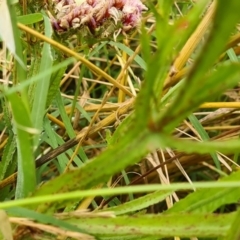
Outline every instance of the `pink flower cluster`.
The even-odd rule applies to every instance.
[[[68,30],[72,28],[74,29],[83,26],[88,26],[92,30],[102,26],[105,21],[111,19],[114,21],[115,25],[121,24],[124,31],[130,30],[138,25],[141,19],[142,12],[148,9],[140,0],[86,0],[80,4],[78,4],[73,0],[54,0],[56,17],[57,18],[51,17],[51,21],[54,29],[59,32],[63,32]]]

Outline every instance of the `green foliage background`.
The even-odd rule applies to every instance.
[[[158,1],[146,2],[150,10],[144,15],[142,27],[126,36],[115,39],[81,39],[81,45],[76,44],[71,34],[58,35],[54,33],[48,17],[39,2],[24,1],[16,4],[7,3],[6,7],[12,19],[11,24],[15,46],[15,61],[9,51],[5,51],[0,70],[5,84],[1,84],[1,125],[0,198],[0,216],[12,230],[0,223],[1,234],[11,240],[12,233],[20,234],[18,239],[28,239],[30,233],[22,234],[19,226],[31,226],[35,235],[44,239],[56,239],[56,235],[62,238],[85,239],[165,239],[174,237],[208,239],[240,239],[238,226],[239,214],[237,207],[240,194],[240,174],[238,170],[239,138],[238,127],[234,136],[224,130],[208,131],[196,113],[208,103],[219,101],[221,110],[226,102],[234,112],[240,105],[231,102],[222,94],[227,90],[236,88],[239,82],[240,68],[237,47],[240,38],[237,29],[239,17],[240,3],[236,1]],[[131,172],[140,172],[147,158],[164,155],[158,165],[147,174],[139,178],[131,177]],[[72,76],[69,86],[62,83],[62,78],[79,62],[76,82]],[[158,168],[165,169],[167,181],[152,180],[148,175]],[[185,178],[167,172],[168,164],[175,162]],[[204,162],[200,170],[193,168],[197,158],[198,163]],[[86,78],[100,80],[86,86]],[[174,152],[171,161],[164,163],[169,152]],[[220,153],[232,160],[230,164],[220,158]],[[195,138],[187,138],[175,130],[178,129]],[[228,111],[224,116],[231,123],[231,116]],[[87,95],[87,105],[81,103]],[[2,50],[7,46],[1,41]],[[188,160],[183,169],[184,158]],[[78,211],[87,208],[90,212]],[[215,125],[214,118],[209,124]],[[2,32],[2,40],[6,38]]]

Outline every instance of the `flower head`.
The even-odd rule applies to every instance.
[[[120,25],[123,31],[129,30],[139,25],[141,18],[142,12],[147,10],[147,7],[139,0],[85,0],[79,4],[74,0],[54,0],[54,6],[56,17],[51,17],[52,25],[54,29],[58,32],[65,32],[71,29],[81,28],[83,26],[87,26],[93,33],[93,31],[106,25],[105,22],[111,20],[115,25],[117,29]]]

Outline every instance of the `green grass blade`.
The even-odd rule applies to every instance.
[[[61,117],[66,129],[66,131],[70,138],[74,138],[76,134],[75,133],[73,128],[71,124],[71,122],[65,110],[64,105],[64,104],[60,91],[58,91],[58,93],[56,95],[56,103]]]
[[[226,237],[224,237],[224,240],[239,240],[240,238],[240,229],[239,225],[240,213],[240,209],[238,209],[233,221],[229,230],[227,233]]]
[[[121,171],[122,175],[123,179],[124,179],[125,185],[129,185],[130,183],[130,181],[128,175],[125,170],[123,170]],[[130,193],[128,196],[129,197],[129,201],[132,201],[134,198],[133,194]]]
[[[233,188],[229,187],[230,188],[214,189],[200,189],[188,195],[187,197],[176,203],[175,203],[173,207],[165,212],[166,214],[171,213],[183,212],[204,213],[214,212],[218,208],[227,204],[237,203],[239,199],[240,193],[240,189]],[[219,182],[221,182],[240,181],[240,172],[235,172],[230,175],[219,180]]]
[[[152,215],[148,214],[135,216],[121,216],[114,218],[96,218],[72,219],[66,220],[70,223],[73,223],[88,232],[98,237],[111,236],[122,236],[123,238],[126,236],[149,236],[168,237],[172,237],[176,236],[183,237],[221,237],[225,236],[230,227],[232,221],[236,214],[221,214],[217,215],[213,214],[196,214],[176,213],[178,214],[158,215]]]
[[[2,98],[0,102],[1,102],[1,106],[3,109],[3,121],[4,127],[6,127],[8,133],[8,137],[7,142],[4,148],[2,156],[0,163],[0,181],[4,179],[11,171],[7,171],[16,165],[16,163],[14,160],[14,155],[16,151],[16,142],[14,138],[14,134],[12,130],[12,123],[11,125],[12,116],[9,104],[8,103],[6,100],[6,98]],[[0,194],[2,195],[1,198],[4,194],[4,193]]]
[[[39,75],[34,76],[20,84],[20,85],[13,86],[13,87],[6,90],[2,87],[0,88],[1,90],[5,90],[3,95],[3,93],[0,94],[1,99],[4,95],[8,96],[7,95],[14,93],[18,91],[24,91],[22,90],[31,84],[35,83],[39,81],[40,81],[46,77],[51,73],[55,72],[63,68],[72,63],[73,63],[73,59],[71,58],[70,58],[52,67],[52,69],[45,69],[45,71],[38,74]]]
[[[54,149],[58,147],[58,146],[63,144],[64,142],[62,138],[53,130],[49,120],[47,119],[45,119],[44,124],[44,128],[49,139],[49,140],[45,141]],[[70,149],[66,152],[66,154],[62,154],[57,157],[59,165],[59,172],[62,173],[65,169],[68,163],[69,159],[70,158],[65,155],[68,154],[70,157],[73,153],[73,151],[74,150]],[[79,166],[83,165],[82,161],[76,156],[74,158],[74,162]]]
[[[131,114],[126,118],[125,118],[115,131],[113,135],[108,138],[107,141],[109,146],[113,146],[117,144],[120,139],[121,139],[128,133],[129,129],[133,129],[136,117],[134,113],[132,114]]]
[[[51,77],[50,84],[49,86],[47,99],[46,103],[46,107],[48,107],[52,102],[56,95],[59,90],[59,88],[62,77],[64,74],[67,68],[67,64],[66,66],[63,66],[56,71],[52,72]],[[54,64],[53,68],[59,64],[61,62],[59,61],[55,61]]]
[[[233,153],[239,153],[240,140],[238,139],[234,140],[212,141],[198,142],[176,138],[170,136],[168,135],[160,134],[158,135],[152,136],[154,141],[158,142],[158,146],[162,148],[166,147],[170,147],[186,153],[197,153],[202,154],[213,153],[217,151],[224,153],[232,154]]]
[[[27,74],[26,73],[26,60],[24,55],[23,54],[23,49],[22,45],[21,36],[18,28],[17,27],[16,15],[15,6],[11,3],[8,2],[10,1],[6,1],[8,5],[8,9],[10,14],[11,20],[11,26],[7,26],[7,28],[12,28],[12,30],[14,41],[15,47],[14,45],[15,51],[13,53],[15,57],[15,74],[14,78],[13,83],[17,85],[17,84],[25,82]],[[23,101],[27,109],[30,109],[29,106],[28,98],[27,93],[27,88],[22,87],[21,94],[22,101]],[[9,40],[6,41],[10,41],[10,38]],[[5,22],[5,20],[2,21]]]
[[[111,45],[111,46],[115,46],[125,52],[130,56],[132,56],[134,54],[134,50],[133,52],[130,48],[123,44],[122,43],[110,41],[110,42],[107,43]],[[146,62],[138,55],[136,55],[135,59],[134,59],[137,64],[143,69],[146,70]]]
[[[18,198],[26,197],[35,190],[36,185],[35,162],[33,151],[32,142],[32,135],[36,133],[36,129],[33,129],[30,117],[30,114],[24,102],[17,92],[12,94],[8,95],[8,99],[11,104],[12,111],[15,131],[16,137],[17,148],[18,158],[18,176],[17,180],[16,193],[15,197]]]
[[[138,95],[136,101],[135,111],[137,116],[138,116],[140,121],[135,121],[138,125],[139,123],[139,128],[144,128],[147,124],[147,119],[150,117],[145,115],[145,113],[150,110],[151,97],[152,97],[154,82],[154,77],[147,76],[152,73],[148,71],[146,71],[145,76],[149,81],[144,81],[141,87],[141,90]],[[144,58],[147,59],[147,65],[154,64],[150,59],[149,57],[150,51],[150,39],[145,30],[146,29],[142,29],[142,41],[141,39],[142,48],[144,49],[143,54],[144,54]]]
[[[232,62],[239,62],[239,60],[236,54],[232,48],[228,50],[227,53],[227,54],[229,58]]]
[[[150,206],[158,203],[162,201],[173,192],[171,191],[156,191],[156,192],[148,194],[144,196],[128,202],[124,203],[121,205],[114,207],[108,208],[105,210],[103,211],[113,211],[115,215],[121,215],[123,214],[135,212],[146,208]]]
[[[17,151],[16,146],[16,142],[15,137],[13,133],[9,133],[9,136],[6,144],[4,148],[0,163],[0,182],[9,176],[16,170],[17,166],[17,160],[16,153]],[[4,201],[7,197],[7,199],[11,198],[10,194],[9,194],[11,191],[11,186],[6,186],[5,188],[1,190],[0,199],[0,201]]]
[[[12,207],[21,206],[25,206],[29,207],[32,205],[41,204],[43,203],[47,206],[44,207],[52,206],[48,203],[61,202],[66,200],[79,199],[86,197],[105,196],[111,196],[120,194],[137,193],[159,191],[168,191],[173,190],[173,191],[190,189],[191,191],[194,188],[198,189],[203,188],[203,189],[222,188],[240,188],[240,181],[231,181],[227,182],[221,181],[219,182],[203,182],[199,183],[197,182],[192,184],[186,183],[174,183],[170,185],[161,185],[157,184],[136,186],[132,186],[113,188],[83,190],[63,193],[54,194],[50,193],[49,195],[41,195],[24,199],[21,199],[12,201],[8,201],[0,203],[0,208],[4,209]],[[42,205],[39,210],[43,209]]]
[[[46,133],[47,137],[48,135],[48,140],[45,140],[46,143],[50,145],[53,149],[57,148],[59,146],[58,143],[56,133],[52,128],[52,127],[49,120],[47,119],[45,119],[44,124],[44,129]],[[58,161],[58,165],[57,163],[56,165],[60,173],[64,173],[63,172],[67,165],[69,160],[67,156],[64,154],[62,154],[57,157]]]
[[[76,134],[75,133],[72,124],[71,126],[71,121],[69,117],[66,112],[64,105],[63,99],[60,93],[60,91],[58,91],[58,93],[56,95],[56,101],[60,114],[61,117],[65,126],[66,130],[67,133],[70,138],[74,138]],[[88,158],[85,153],[82,147],[79,150],[79,154],[84,162],[88,159]],[[78,161],[78,157],[77,159],[76,157],[77,165],[81,165],[82,164]]]
[[[41,132],[43,124],[43,120],[45,113],[48,94],[49,85],[50,83],[51,73],[50,71],[49,75],[45,76],[45,78],[38,82],[34,90],[35,94],[34,95],[33,105],[31,115],[34,128],[38,129]],[[53,59],[50,46],[48,43],[44,43],[42,51],[42,55],[39,72],[43,72],[47,69],[51,69],[53,63]],[[45,25],[45,34],[47,37],[51,37],[52,33],[52,27],[49,19],[45,16],[43,16]],[[38,145],[39,140],[39,136],[37,133],[34,137],[34,147],[35,149]]]
[[[0,163],[0,181],[4,179],[6,176],[7,169],[8,169],[10,164],[12,164],[13,156],[16,150],[16,144],[13,133],[12,135],[11,133],[8,138],[7,143],[4,149],[2,157]]]
[[[41,223],[46,224],[50,224],[54,226],[58,227],[67,231],[71,231],[75,232],[86,233],[86,231],[81,229],[80,227],[75,226],[75,224],[71,224],[66,222],[62,220],[60,220],[52,216],[41,214],[30,210],[25,208],[15,207],[17,208],[11,208],[7,210],[7,213],[14,216],[27,218],[29,219],[33,219],[38,222]]]
[[[39,22],[43,20],[43,15],[40,13],[34,13],[32,14],[31,14],[20,16],[17,17],[17,21],[21,23],[26,25],[29,24],[33,24]]]
[[[210,139],[207,133],[197,118],[197,117],[192,114],[188,117],[188,118],[198,133],[201,137],[203,141],[208,141]],[[221,170],[221,166],[216,153],[211,153],[211,155],[215,164],[216,168],[220,170]]]

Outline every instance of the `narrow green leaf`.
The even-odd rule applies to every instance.
[[[71,122],[65,110],[65,109],[62,97],[60,91],[58,91],[56,95],[56,101],[58,109],[60,113],[61,117],[66,129],[66,131],[70,138],[74,138],[76,134],[75,133],[73,127],[72,128]]]
[[[90,123],[91,121],[91,114],[90,116],[89,112],[85,111],[84,107],[80,106],[80,105],[77,101],[76,103],[76,107],[83,117]]]
[[[45,76],[45,78],[38,82],[34,90],[35,91],[33,105],[31,115],[34,128],[38,129],[41,132],[43,124],[43,120],[45,113],[47,99],[49,86],[50,82],[51,73],[48,74],[50,75]],[[50,44],[46,43],[44,43],[42,52],[42,56],[40,66],[40,70],[39,68],[40,73],[45,71],[47,69],[51,69],[53,61],[53,57],[52,57]],[[46,37],[51,37],[52,33],[52,27],[49,19],[45,16],[43,16],[44,20],[45,32]],[[39,136],[37,133],[34,137],[34,147],[35,149],[38,145],[39,140]]]
[[[115,46],[125,52],[130,56],[132,56],[134,53],[134,51],[130,49],[130,48],[123,44],[119,42],[115,42],[111,41],[107,43],[111,45],[111,46]],[[144,60],[138,55],[136,55],[135,59],[134,59],[137,64],[139,64],[139,65],[142,69],[146,70],[146,64]]]
[[[156,192],[148,194],[144,196],[128,202],[124,203],[121,205],[109,208],[108,209],[102,211],[112,211],[116,214],[114,215],[119,215],[137,211],[141,210],[150,206],[158,203],[162,201],[173,192],[171,191],[156,191]]]
[[[36,129],[33,130],[29,112],[24,102],[21,97],[18,93],[14,93],[7,96],[11,105],[13,117],[16,137],[18,158],[18,174],[16,192],[16,198],[20,198],[25,197],[31,193],[35,190],[36,183],[35,164],[34,156],[32,146],[32,135],[36,133]]]
[[[203,141],[208,141],[209,139],[209,137],[207,133],[195,115],[191,114],[188,118],[198,133],[201,137]],[[216,153],[210,153],[212,157],[215,164],[216,168],[220,170],[221,168],[221,166]]]
[[[32,55],[31,59],[30,68],[29,68],[27,76],[28,80],[24,81],[27,82],[28,82],[31,77],[36,76],[39,74],[39,70],[41,62],[41,60],[40,56],[36,57],[33,57]],[[37,83],[36,82],[32,82],[28,88],[28,96],[30,108],[31,112],[32,110],[33,104],[35,97],[35,89],[37,85]],[[39,55],[41,54],[40,45],[36,47],[38,49]]]
[[[236,54],[232,48],[228,50],[227,53],[228,56],[232,62],[239,62],[239,60],[237,56],[236,55]]]
[[[122,175],[122,176],[125,182],[125,185],[129,185],[130,184],[130,180],[128,176],[128,175],[125,170],[123,170],[121,171]],[[127,196],[129,197],[129,201],[132,201],[134,199],[134,195],[131,193]],[[116,205],[118,205],[122,203],[119,201],[119,204]]]
[[[5,146],[2,157],[0,163],[0,181],[4,179],[6,176],[7,169],[8,169],[10,164],[12,164],[13,156],[16,150],[16,144],[13,133],[12,135],[11,133],[8,138],[7,143]]]
[[[176,213],[178,214],[158,215],[152,215],[148,214],[135,216],[122,216],[114,218],[98,218],[70,219],[66,221],[75,224],[86,231],[96,236],[103,237],[116,236],[122,236],[123,238],[126,236],[147,236],[170,237],[178,236],[181,237],[220,237],[225,236],[230,227],[232,221],[236,214],[196,214]]]
[[[46,103],[46,107],[48,107],[52,102],[52,101],[56,95],[59,89],[60,84],[62,77],[66,71],[67,65],[60,68],[59,69],[59,70],[52,73],[49,87],[48,92],[47,100]],[[60,64],[59,63],[59,62],[55,62],[54,65]]]
[[[49,141],[45,141],[54,149],[63,144],[64,142],[60,135],[59,137],[56,132],[53,130],[49,120],[47,119],[45,119],[44,124],[44,128],[48,137],[49,137]],[[71,149],[69,149],[66,153],[62,154],[57,157],[59,165],[59,172],[62,173],[65,169],[69,161],[69,157],[68,156],[70,156],[73,154],[73,150]],[[74,162],[79,166],[83,165],[83,164],[80,159],[76,156],[75,155]],[[67,157],[66,154],[68,155]]]
[[[40,13],[34,13],[32,14],[31,14],[20,16],[17,17],[17,21],[21,23],[26,25],[29,24],[33,24],[39,22],[43,20],[43,15]]]
[[[7,186],[2,189],[1,188],[0,201],[6,201],[6,199],[11,199],[13,198],[15,193],[15,189],[13,189],[11,185],[9,185]],[[16,171],[17,167],[17,160],[18,160],[17,156],[17,152],[16,150],[12,157],[12,161],[10,165],[9,165],[5,175],[6,175],[6,179],[8,177]]]
[[[162,0],[158,0],[158,4],[159,12],[163,18],[169,20],[169,14],[171,10],[173,4],[173,0],[167,1]]]
[[[115,131],[113,135],[108,139],[108,145],[114,146],[115,145],[119,142],[120,138],[121,140],[128,132],[130,128],[131,130],[134,126],[136,116],[135,113],[132,113],[124,119]]]
[[[233,221],[232,221],[229,231],[227,232],[227,236],[223,239],[226,240],[239,240],[240,238],[240,229],[239,225],[240,213],[240,209],[238,209]]]
[[[34,76],[27,80],[23,82],[19,85],[14,86],[8,89],[7,90],[0,86],[0,89],[3,90],[4,90],[4,95],[2,92],[0,95],[1,99],[3,96],[7,96],[10,94],[14,93],[18,91],[22,92],[24,88],[25,88],[31,84],[35,83],[42,80],[50,74],[59,70],[62,68],[64,68],[68,65],[74,62],[72,58],[70,58],[54,66],[50,69],[49,68],[45,69],[45,71],[39,73],[38,75]]]
[[[205,182],[189,184],[190,183],[174,183],[170,185],[163,185],[155,184],[151,185],[131,186],[112,188],[83,190],[63,193],[50,194],[40,195],[35,197],[31,197],[23,199],[17,199],[19,200],[0,202],[0,208],[4,209],[17,206],[25,206],[30,207],[31,205],[42,204],[41,209],[38,210],[43,210],[43,202],[46,208],[52,205],[49,204],[57,201],[59,203],[66,200],[78,199],[86,197],[107,196],[111,196],[120,194],[137,193],[159,191],[168,191],[172,190],[173,191],[190,189],[191,191],[194,188],[198,189],[199,188],[209,189],[214,188],[240,188],[240,181],[230,181],[226,182],[222,181],[223,182]],[[66,191],[65,190],[62,186],[62,190]],[[68,180],[67,178],[64,179]]]
[[[1,7],[5,5],[5,11],[0,14],[4,19],[4,14],[10,14],[11,21],[11,25],[10,26],[8,20],[9,22],[8,16],[7,18],[0,21],[0,25],[2,25],[3,29],[12,32],[12,36],[5,39],[6,44],[10,43],[12,45],[9,51],[13,53],[16,60],[15,63],[15,70],[14,68],[15,73],[13,81],[14,85],[15,84],[23,83],[26,79],[27,74],[26,73],[26,60],[23,54],[21,36],[19,30],[17,26],[16,15],[15,7],[12,2],[11,2],[4,0],[2,4],[1,2]],[[27,109],[29,110],[29,103],[27,93],[27,89],[23,87],[22,86],[21,95],[22,101],[23,101]],[[5,31],[0,31],[3,32]]]
[[[11,215],[32,219],[40,223],[47,224],[47,225],[52,224],[50,225],[56,226],[62,229],[64,229],[70,231],[78,232],[82,233],[86,233],[86,231],[81,229],[82,228],[78,227],[74,224],[70,224],[64,221],[58,219],[52,216],[44,214],[41,214],[25,208],[15,207],[16,208],[11,208],[7,210],[7,213]]]
[[[180,201],[175,203],[173,207],[165,212],[166,214],[173,213],[183,212],[200,213],[206,213],[213,212],[218,208],[227,204],[236,203],[239,201],[240,192],[240,188],[237,188],[239,189],[228,187],[230,188],[226,188],[218,189],[220,188],[212,189],[203,189],[197,190],[197,191],[190,194],[186,197]],[[240,171],[233,173],[229,176],[223,178],[218,181],[221,182],[240,181]]]
[[[47,143],[54,149],[58,147],[58,143],[56,138],[56,134],[54,130],[53,131],[51,124],[50,126],[50,121],[47,119],[45,119],[44,124],[44,129],[49,139],[49,140],[45,142]],[[57,157],[58,161],[58,162],[57,166],[60,173],[64,173],[63,172],[67,165],[69,160],[67,156],[64,154],[62,154]]]
[[[215,141],[211,141],[199,142],[188,140],[176,138],[168,135],[162,134],[158,134],[160,135],[151,136],[156,140],[152,140],[158,142],[158,146],[162,148],[166,147],[170,147],[186,153],[197,153],[202,154],[213,153],[217,151],[224,153],[228,153],[230,154],[235,153],[239,153],[240,151],[240,139],[229,140]]]

